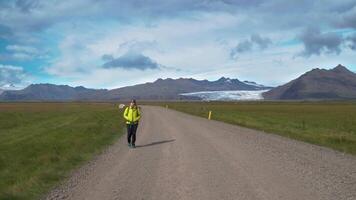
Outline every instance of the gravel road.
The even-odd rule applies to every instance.
[[[273,200],[304,199],[328,199],[332,200],[341,199],[356,199],[356,157],[326,148],[297,141],[275,135],[215,121],[211,121],[172,110],[153,106],[144,106],[142,110],[142,119],[138,129],[137,136],[136,149],[128,149],[125,136],[120,139],[102,154],[86,165],[74,172],[71,178],[61,186],[51,192],[46,198],[51,199],[97,200],[116,199],[151,200],[200,199],[228,199],[235,200],[239,199],[248,200],[268,199]]]

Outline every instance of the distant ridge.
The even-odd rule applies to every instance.
[[[215,81],[201,80],[197,80],[190,78],[185,78],[173,79],[169,78],[165,79],[158,79],[151,83],[140,84],[116,89],[109,91],[110,99],[113,99],[117,97],[125,99],[131,98],[142,99],[165,100],[190,99],[199,99],[201,98],[184,96],[179,94],[186,93],[205,91],[242,90],[259,90],[270,89],[271,87],[264,86],[260,85],[253,85],[242,82],[237,79],[232,79],[223,77]]]
[[[0,96],[0,100],[13,101],[63,101],[84,100],[99,99],[102,95],[106,94],[107,90],[88,89],[81,86],[77,87],[71,87],[67,85],[42,84],[32,84],[27,87],[21,90],[16,90],[4,91]]]
[[[73,87],[66,85],[42,84],[33,84],[21,90],[4,91],[0,96],[0,100],[5,101],[74,101],[81,100],[86,101],[105,100],[127,100],[133,98],[143,100],[168,100],[191,99],[199,99],[201,98],[184,96],[180,95],[182,93],[205,91],[230,90],[263,90],[272,88],[250,82],[242,82],[237,79],[232,79],[223,77],[215,81],[201,80],[197,80],[190,78],[185,78],[173,79],[169,78],[165,79],[158,79],[153,82],[124,87],[111,90],[101,89],[102,90],[93,89],[89,89],[81,86],[77,87]]]
[[[334,68],[329,70],[316,68],[302,75],[298,79],[293,80],[288,83],[270,90],[262,94],[265,99],[278,100],[285,100],[326,99],[356,99],[356,74],[352,72],[345,67],[340,64]]]

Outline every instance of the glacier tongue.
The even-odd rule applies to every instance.
[[[263,98],[262,93],[268,91],[268,90],[247,91],[243,90],[235,90],[231,91],[206,91],[187,93],[183,93],[179,95],[188,96],[198,97],[203,100],[212,101],[218,101],[216,100],[225,101],[248,100],[262,100]]]

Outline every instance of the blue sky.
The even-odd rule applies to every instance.
[[[127,1],[115,0],[104,0],[100,1],[88,0],[54,1],[48,0],[0,0],[0,88],[11,84],[20,88],[32,83],[43,83],[66,84],[73,86],[81,85],[92,88],[113,88],[153,81],[159,78],[177,78],[181,77],[214,80],[222,76],[253,81],[267,85],[276,86],[295,78],[313,68],[331,68],[340,63],[346,66],[352,71],[356,71],[356,2],[352,0],[310,0],[271,0],[267,1],[257,0],[134,0]]]

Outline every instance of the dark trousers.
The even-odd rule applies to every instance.
[[[127,124],[127,139],[129,144],[133,144],[134,146],[136,139],[136,133],[138,125],[139,124]]]

